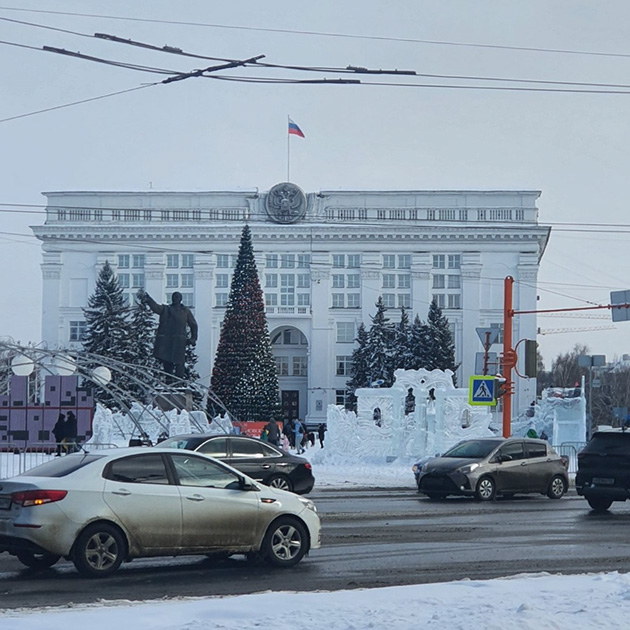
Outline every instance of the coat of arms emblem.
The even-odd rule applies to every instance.
[[[295,223],[304,217],[306,213],[306,197],[303,191],[297,185],[286,182],[273,186],[268,193],[265,200],[265,205],[268,216],[275,222],[285,224]]]

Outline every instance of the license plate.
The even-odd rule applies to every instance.
[[[6,510],[10,509],[11,503],[11,498],[9,497],[0,497],[0,510]]]
[[[614,485],[615,481],[613,478],[593,478],[592,480],[593,484],[602,485]]]

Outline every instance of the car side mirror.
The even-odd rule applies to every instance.
[[[243,477],[239,477],[239,481],[240,489],[244,491],[257,491],[260,489],[255,484],[251,483],[244,478]]]
[[[500,455],[498,456],[498,460],[500,463],[504,462],[508,462],[513,460],[513,457],[509,455],[505,454],[504,455]]]

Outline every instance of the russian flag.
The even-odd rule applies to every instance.
[[[291,135],[296,135],[300,137],[305,138],[305,136],[301,129],[300,129],[298,125],[289,118],[288,121],[288,134]]]

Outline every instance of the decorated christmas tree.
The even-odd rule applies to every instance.
[[[223,403],[233,417],[242,421],[266,421],[272,418],[279,419],[281,415],[277,371],[272,352],[262,292],[255,262],[249,226],[243,228],[236,265],[230,289],[229,297],[213,368],[211,386],[214,393]],[[213,414],[220,410],[208,407],[209,414]]]

